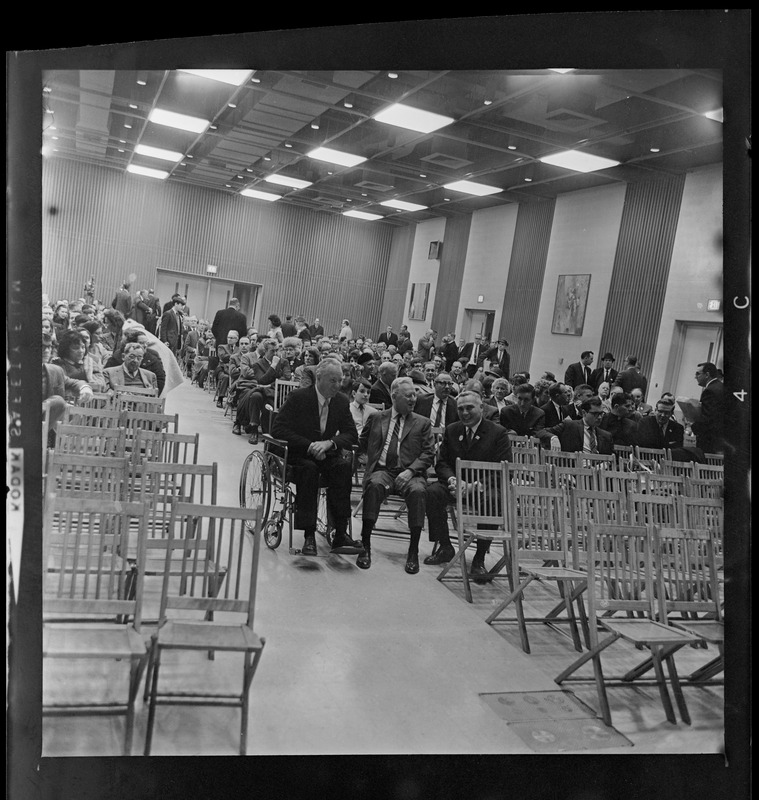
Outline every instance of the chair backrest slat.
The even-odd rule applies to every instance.
[[[572,559],[572,566],[576,569],[585,568],[587,556],[588,540],[588,530],[590,524],[620,526],[626,523],[627,519],[626,505],[627,501],[626,497],[622,492],[590,491],[576,488],[571,490],[570,497],[570,536]]]
[[[456,486],[457,522],[461,530],[476,528],[481,525],[491,525],[502,529],[506,526],[508,502],[507,470],[501,463],[456,459]]]
[[[564,493],[561,489],[520,486],[512,486],[510,501],[510,524],[512,548],[512,557],[518,561],[543,561],[558,562],[562,566],[568,566],[570,562],[569,543],[566,524],[566,503]]]

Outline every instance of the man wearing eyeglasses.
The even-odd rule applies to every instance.
[[[447,372],[440,372],[433,380],[434,393],[417,399],[415,412],[430,419],[433,428],[443,428],[458,420],[458,415],[456,402],[451,396],[453,388],[453,380]]]
[[[568,452],[575,452],[613,454],[613,439],[610,433],[598,427],[605,412],[599,396],[592,396],[582,402],[579,408],[583,418],[578,420],[566,419],[557,425],[540,431],[535,434],[544,442],[550,441],[550,449]]]
[[[725,392],[724,385],[717,376],[717,366],[709,361],[698,364],[695,374],[696,381],[702,388],[700,400],[700,414],[698,419],[691,422],[691,428],[696,437],[696,445],[703,453],[724,453],[724,435],[723,431],[725,410]]]
[[[665,449],[682,448],[684,441],[684,427],[672,417],[674,403],[661,398],[656,404],[654,414],[644,417],[638,425],[637,438],[637,445],[644,448]]]

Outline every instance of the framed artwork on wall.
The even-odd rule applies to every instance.
[[[552,325],[552,333],[559,334],[581,336],[583,332],[585,314],[591,275],[586,274],[582,275],[558,275],[558,281]]]
[[[414,283],[412,285],[408,316],[409,320],[426,320],[427,308],[430,287],[430,283]]]

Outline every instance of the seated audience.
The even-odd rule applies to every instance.
[[[627,395],[617,393],[610,401],[611,410],[604,415],[599,425],[599,429],[604,430],[611,434],[614,445],[631,446],[636,445],[638,434],[638,424],[629,418],[631,401]]]
[[[146,388],[153,388],[158,391],[156,375],[152,372],[140,367],[146,351],[145,347],[138,342],[129,341],[124,344],[123,351],[123,362],[120,366],[107,367],[104,371],[108,381],[109,389],[114,390],[119,387],[140,386]]]
[[[545,413],[539,408],[534,405],[534,387],[528,382],[515,387],[516,403],[507,405],[499,411],[499,422],[509,433],[521,436],[536,436],[545,426]]]
[[[545,428],[537,433],[538,437],[545,442],[550,443],[551,450],[592,453],[613,454],[613,440],[610,432],[597,428],[604,414],[600,399],[596,396],[591,395],[581,403],[579,409],[583,418],[578,420],[566,418],[556,426]]]

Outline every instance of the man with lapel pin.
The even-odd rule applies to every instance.
[[[316,366],[316,385],[292,391],[276,415],[271,435],[288,442],[288,463],[294,467],[297,500],[294,523],[295,528],[304,530],[303,555],[316,556],[317,552],[315,538],[320,478],[325,478],[327,483],[327,508],[336,528],[331,553],[356,554],[362,552],[362,544],[351,539],[347,531],[351,516],[352,462],[341,457],[341,450],[350,448],[357,443],[358,437],[347,397],[339,392],[343,376],[340,362],[327,358]]]
[[[456,398],[459,421],[453,423],[445,429],[435,467],[438,481],[428,485],[427,504],[427,515],[430,541],[438,541],[439,548],[436,553],[424,559],[425,564],[439,565],[449,563],[456,553],[450,539],[447,517],[447,505],[455,502],[456,490],[456,459],[494,462],[511,461],[511,444],[507,431],[500,424],[483,418],[483,404],[481,394],[464,388]],[[491,541],[486,538],[478,538],[470,571],[476,582],[488,581],[484,558]]]
[[[417,397],[413,382],[410,378],[396,378],[391,385],[392,407],[370,417],[363,428],[359,442],[359,450],[368,454],[363,483],[362,526],[361,538],[364,551],[357,557],[357,567],[367,570],[371,565],[371,534],[376,523],[381,505],[389,493],[401,494],[406,502],[411,537],[405,567],[407,574],[418,574],[418,545],[425,519],[426,475],[434,460],[435,446],[430,420],[414,412]]]

